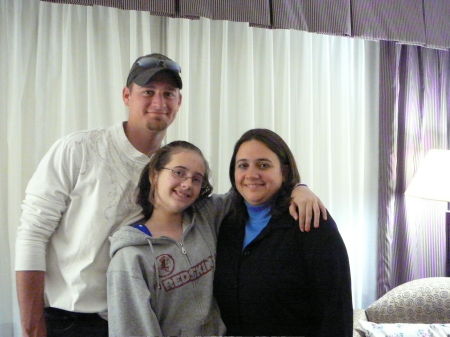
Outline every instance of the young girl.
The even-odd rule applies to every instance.
[[[208,198],[212,188],[209,182],[209,166],[202,153],[196,146],[184,141],[175,141],[159,149],[153,156],[143,172],[139,184],[138,203],[142,206],[144,218],[133,226],[124,226],[111,237],[111,250],[112,260],[107,273],[108,287],[108,315],[110,336],[224,335],[225,329],[212,293],[217,233],[218,226],[230,208],[226,196],[214,195]]]

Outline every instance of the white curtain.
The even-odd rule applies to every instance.
[[[256,127],[270,128],[280,134],[290,145],[298,162],[302,179],[323,201],[336,221],[346,244],[350,258],[355,308],[364,308],[376,299],[376,265],[378,150],[378,63],[379,47],[377,42],[313,34],[298,31],[249,28],[247,23],[161,18],[144,12],[126,11],[111,8],[56,4],[27,0],[0,0],[0,49],[1,135],[0,186],[4,196],[0,202],[0,280],[2,287],[0,294],[0,336],[20,336],[20,323],[15,291],[14,271],[14,244],[25,188],[38,163],[53,142],[62,136],[81,129],[113,124],[126,119],[127,113],[120,97],[131,64],[138,56],[153,52],[162,52],[180,63],[184,85],[182,107],[175,122],[169,129],[166,140],[183,139],[193,142],[204,151],[212,167],[215,192],[225,192],[229,189],[228,166],[234,143],[244,131]]]

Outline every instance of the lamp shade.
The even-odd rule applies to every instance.
[[[445,150],[431,149],[425,157],[424,161],[413,178],[406,191],[404,195],[426,199],[450,202],[450,150]]]

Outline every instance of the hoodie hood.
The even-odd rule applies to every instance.
[[[110,253],[111,259],[117,251],[124,247],[132,246],[136,246],[149,245],[149,241],[150,237],[138,229],[131,226],[123,226],[110,237],[111,246],[110,249]]]
[[[117,251],[125,247],[132,246],[150,246],[153,253],[153,245],[157,245],[163,242],[168,242],[165,240],[173,240],[166,237],[155,238],[144,233],[140,230],[129,225],[120,227],[110,238],[111,245],[110,250],[110,256],[111,258],[115,255]],[[196,217],[195,212],[184,212],[182,221],[184,226],[188,227],[195,222]],[[144,224],[146,220],[142,219],[134,224]]]

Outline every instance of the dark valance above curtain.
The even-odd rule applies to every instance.
[[[338,35],[369,39],[395,41],[402,43],[445,49],[450,49],[450,0],[444,0],[328,0],[192,0],[40,0],[48,2],[81,5],[113,7],[126,10],[148,11],[150,14],[178,18],[196,19],[203,17],[215,20],[226,20],[242,22],[248,22],[250,26],[277,29],[292,29],[325,34]]]

